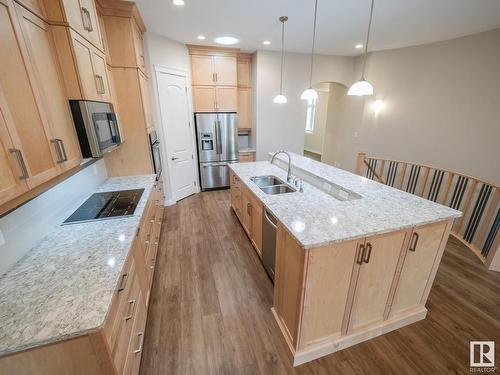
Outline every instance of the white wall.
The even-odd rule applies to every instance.
[[[0,245],[0,276],[9,269],[15,262],[21,258],[40,240],[64,221],[68,216],[68,207],[72,205],[79,199],[91,193],[107,179],[107,173],[105,163],[102,159],[81,171],[30,201],[16,210],[0,219],[0,230],[5,240],[5,244]]]
[[[254,57],[255,70],[254,81],[255,131],[257,155],[257,160],[267,160],[267,153],[279,149],[285,149],[301,154],[304,148],[304,138],[306,114],[306,102],[300,99],[301,92],[309,86],[309,73],[310,55],[290,52],[285,54],[285,66],[283,80],[283,90],[288,99],[288,104],[278,105],[273,103],[273,98],[278,94],[280,74],[280,52],[257,51]],[[315,57],[313,84],[320,82],[339,82],[347,85],[352,81],[354,65],[352,57],[323,56],[319,55]]]
[[[321,155],[323,152],[323,146],[325,134],[325,130],[327,118],[329,97],[329,91],[322,91],[318,90],[318,99],[316,103],[314,124],[314,128],[312,133],[305,133],[304,148],[307,151],[313,152]]]
[[[146,62],[150,72],[150,91],[152,102],[153,119],[160,136],[162,147],[163,180],[165,185],[166,206],[174,203],[170,180],[168,175],[167,162],[166,136],[165,131],[161,123],[160,110],[160,105],[158,100],[157,85],[155,71],[155,66],[164,68],[180,72],[187,73],[188,99],[191,112],[193,107],[192,102],[191,75],[190,59],[188,49],[185,44],[148,32],[145,35]],[[194,143],[193,148],[194,155],[196,155],[196,149]],[[198,167],[197,159],[195,159],[196,172]],[[193,125],[193,140],[196,139]],[[190,123],[194,124],[194,119],[192,118]],[[195,177],[198,181],[198,172]]]
[[[370,155],[414,161],[454,170],[496,182],[500,182],[500,169],[497,165],[500,159],[500,29],[437,43],[372,53],[368,60],[366,78],[374,84],[375,96],[370,98],[345,97],[340,120],[333,139],[324,146],[335,149],[329,153],[334,155],[330,162],[338,161],[343,169],[355,170],[356,152],[366,152]],[[377,117],[373,114],[372,103],[377,98],[384,98],[385,108]]]

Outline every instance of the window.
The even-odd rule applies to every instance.
[[[307,133],[311,133],[311,135],[314,131],[315,114],[316,106],[316,99],[312,99],[314,100],[309,100],[307,106],[306,125],[305,132]]]

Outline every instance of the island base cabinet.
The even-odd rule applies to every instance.
[[[424,319],[427,313],[425,304],[447,241],[452,220],[423,226],[310,249],[302,248],[282,225],[278,224],[273,314],[292,354],[294,367]]]

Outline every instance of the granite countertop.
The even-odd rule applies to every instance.
[[[104,323],[124,264],[132,245],[144,209],[155,182],[155,175],[110,178],[94,192],[98,192],[145,188],[144,192],[133,215],[124,218],[60,226],[46,236],[8,271],[0,279],[0,356],[37,346],[55,342],[78,336],[99,329]],[[68,216],[82,204],[90,195],[76,202],[68,211]]]
[[[230,164],[229,166],[242,181],[262,202],[267,208],[286,228],[299,243],[306,249],[322,246],[338,242],[409,228],[416,226],[461,217],[461,212],[354,174],[290,152],[292,159],[292,174],[307,175],[307,181],[324,181],[330,182],[351,193],[356,199],[341,201],[321,190],[311,184],[304,181],[304,191],[274,195],[265,194],[250,178],[254,176],[274,175],[286,182],[286,172],[287,158],[281,154],[276,157],[282,168],[268,162],[261,162]]]

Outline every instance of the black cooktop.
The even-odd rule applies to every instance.
[[[95,193],[76,210],[69,218],[65,220],[63,224],[72,224],[90,221],[102,220],[116,218],[133,215],[140,199],[145,189],[136,189],[134,190],[129,190]]]

